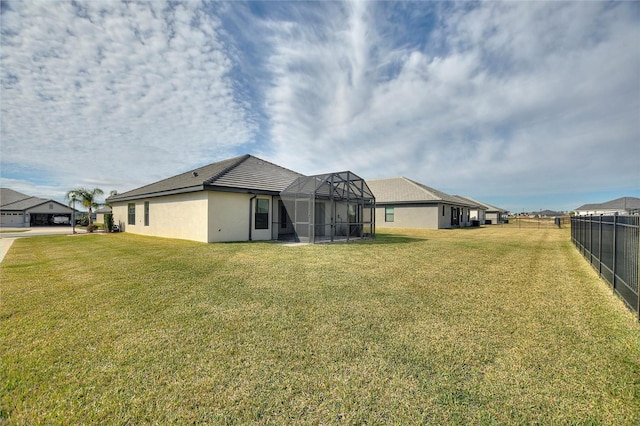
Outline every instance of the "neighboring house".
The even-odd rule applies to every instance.
[[[503,223],[507,218],[509,211],[474,199],[469,197],[465,197],[466,200],[475,204],[481,208],[484,208],[484,220],[481,220],[480,224],[496,224]]]
[[[109,214],[113,213],[111,207],[105,206],[103,206],[93,212],[95,216],[94,219],[95,222],[104,224],[105,222],[105,214]]]
[[[463,197],[458,195],[453,196],[458,198],[467,203],[471,205],[469,215],[473,226],[485,224],[487,207],[479,202],[467,197]]]
[[[470,214],[472,208],[478,208],[475,204],[434,189],[404,177],[396,178],[366,180],[376,200],[375,219],[376,227],[405,228],[417,228],[438,229],[469,226],[472,224]]]
[[[554,211],[550,210],[546,209],[548,210],[543,210],[537,213],[537,216],[541,218],[553,218],[565,216],[563,212]]]
[[[22,227],[41,226],[64,225],[70,225],[71,222],[72,208],[53,200],[40,198],[31,196],[6,188],[0,188],[0,226],[5,227]]]
[[[316,235],[333,239],[337,212],[342,210],[341,188],[350,188],[359,178],[351,172],[346,172],[309,177],[250,155],[244,155],[204,166],[133,190],[108,197],[107,202],[111,203],[114,222],[122,231],[153,236],[183,239],[204,242],[218,242],[285,239],[314,242],[318,241]],[[347,191],[348,204],[354,204],[361,213],[364,201],[359,202],[352,191]],[[326,195],[315,185],[319,183],[332,188]],[[293,201],[289,208],[284,204],[287,200]],[[281,197],[281,192],[286,191],[287,197]],[[360,223],[367,218],[361,215]],[[360,179],[360,186],[367,185]],[[305,192],[310,188],[316,188],[311,192]],[[301,185],[305,187],[296,192]],[[361,230],[359,236],[365,236]],[[353,208],[345,205],[345,209]]]
[[[623,197],[601,203],[587,204],[581,206],[576,209],[575,210],[576,215],[582,216],[587,215],[636,215],[640,214],[640,198],[634,197]]]

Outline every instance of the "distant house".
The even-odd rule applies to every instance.
[[[634,197],[623,197],[601,203],[585,204],[575,209],[576,215],[584,216],[585,215],[612,215],[616,214],[621,215],[636,215],[640,214],[640,198]]]
[[[459,198],[465,202],[471,204],[470,211],[470,219],[472,223],[477,222],[478,225],[485,224],[486,220],[486,212],[488,208],[486,205],[480,203],[468,197],[464,197],[457,195],[454,197]]]
[[[471,209],[478,209],[477,204],[445,193],[404,177],[384,179],[368,179],[367,183],[376,199],[376,208],[375,219],[377,227],[443,229],[455,227],[471,226]]]
[[[551,218],[564,216],[564,213],[556,211],[548,210],[543,210],[537,213],[538,217],[545,218]]]
[[[465,199],[477,205],[480,209],[484,209],[484,218],[480,223],[489,224],[498,224],[504,222],[509,211],[469,197],[465,197]]]
[[[104,224],[105,222],[105,214],[109,214],[113,213],[111,207],[105,206],[103,206],[94,211],[95,218],[94,219],[96,223],[100,223]]]
[[[24,227],[41,226],[64,225],[71,225],[71,220],[72,208],[53,200],[40,198],[31,196],[6,188],[0,188],[0,226],[5,227]]]
[[[308,242],[317,242],[322,239],[333,240],[342,228],[338,226],[342,221],[348,227],[346,236],[355,237],[373,236],[374,228],[371,222],[366,234],[365,229],[367,205],[372,210],[375,202],[364,181],[351,172],[332,173],[315,176],[306,176],[250,155],[243,155],[204,166],[133,190],[108,197],[107,201],[111,204],[114,222],[123,231],[138,234],[206,242],[219,242],[286,239]]]

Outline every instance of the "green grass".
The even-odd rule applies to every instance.
[[[203,244],[119,234],[41,237],[16,240],[0,268],[1,416],[11,424],[91,424],[200,423],[223,424],[398,424],[640,424],[640,324],[570,244],[568,230],[488,227],[477,229],[379,232],[378,240],[347,244],[288,246],[272,243]]]

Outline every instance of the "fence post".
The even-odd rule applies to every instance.
[[[589,264],[593,266],[593,216],[590,216],[589,219]]]
[[[602,269],[602,220],[603,216],[601,213],[599,220],[599,241],[598,256],[599,266],[598,270],[600,278],[602,275],[601,271]]]
[[[614,214],[613,217],[613,258],[612,271],[613,269],[612,286],[615,295],[616,283],[616,274],[617,252],[616,242],[617,232],[617,214]]]

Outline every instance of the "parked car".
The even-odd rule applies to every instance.
[[[70,224],[70,218],[66,216],[54,216],[53,219],[53,223],[56,224]]]

